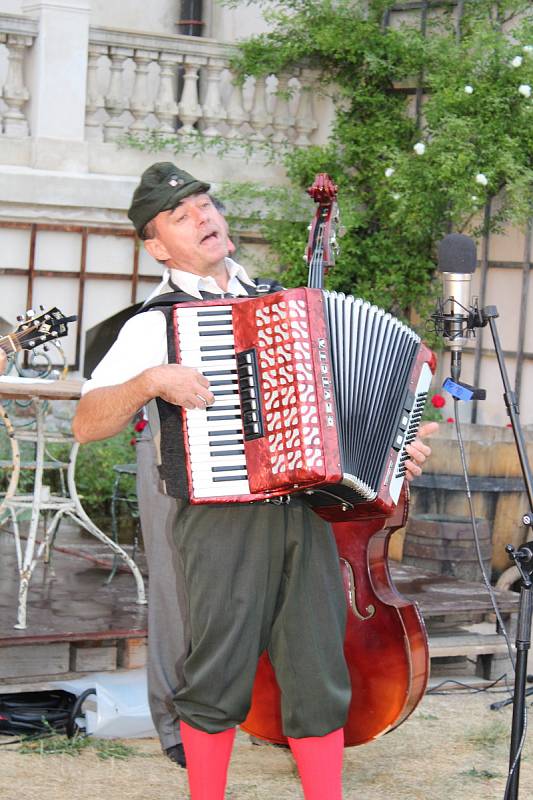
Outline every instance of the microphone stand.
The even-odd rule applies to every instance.
[[[526,732],[526,699],[527,662],[531,641],[531,632],[533,605],[533,542],[529,542],[516,550],[512,545],[507,545],[505,549],[518,568],[521,578],[521,587],[516,642],[516,659],[513,704],[513,713],[510,748],[509,771],[504,800],[517,800],[521,754]],[[533,525],[533,480],[520,420],[517,397],[510,384],[495,319],[499,316],[496,306],[487,306],[480,311],[476,310],[470,315],[469,328],[489,326],[491,333],[504,388],[503,397],[510,420],[529,503],[529,509],[522,519],[523,524],[530,529],[530,539]]]

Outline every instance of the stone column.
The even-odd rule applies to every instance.
[[[34,44],[28,81],[31,93],[29,113],[30,129],[33,137],[37,139],[58,139],[83,142],[85,121],[90,0],[22,0],[22,12],[38,20],[38,34]]]

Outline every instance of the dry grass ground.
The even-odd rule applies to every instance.
[[[467,695],[455,693],[443,696],[426,696],[412,717],[396,731],[365,746],[346,750],[344,774],[344,800],[490,800],[503,798],[508,758],[512,707],[497,712],[489,710],[489,704],[503,695],[480,693]],[[134,751],[124,758],[100,758],[95,747],[84,748],[79,755],[58,754],[54,755],[22,754],[18,745],[9,744],[0,748],[0,796],[4,800],[69,800],[73,797],[109,800],[186,800],[188,796],[186,774],[161,755],[157,741],[151,740],[128,740]],[[290,753],[284,749],[253,745],[242,732],[238,736],[229,776],[226,800],[301,800],[302,794]],[[529,735],[522,758],[520,778],[520,800],[531,797],[533,781],[533,744]]]

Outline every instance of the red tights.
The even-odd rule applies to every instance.
[[[235,735],[235,729],[231,728],[219,733],[211,734],[201,731],[181,722],[180,726],[186,757],[191,800],[224,800],[228,767]],[[342,762],[344,742],[343,730],[339,729],[321,737],[289,738],[288,740],[300,774],[305,800],[342,800]]]

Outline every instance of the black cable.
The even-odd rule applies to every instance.
[[[469,481],[464,448],[461,432],[458,413],[459,407],[458,399],[454,396],[454,408],[459,447],[463,469],[467,496],[474,535],[474,540],[478,559],[481,569],[483,580],[486,587],[502,633],[505,639],[513,670],[516,674],[516,664],[510,640],[498,607],[496,598],[485,569],[481,552],[477,527]],[[504,795],[504,800],[508,798],[513,778],[522,753],[526,738],[528,723],[527,705],[524,703],[523,726],[521,736],[513,762],[510,766],[508,773]]]
[[[455,679],[445,679],[434,687],[426,691],[426,695],[448,695],[457,693],[456,691],[442,692],[437,691],[441,687],[450,684],[458,686],[467,690],[463,693],[470,693],[474,694],[489,691],[492,689],[499,683],[507,678],[507,673],[506,672],[489,684],[481,687],[474,687]],[[505,691],[509,691],[507,687],[506,687]]]
[[[454,404],[455,424],[457,432],[459,449],[465,482],[465,487],[469,508],[474,537],[474,541],[476,552],[484,583],[488,593],[502,633],[506,642],[509,656],[513,669],[515,669],[515,659],[512,650],[512,645],[497,603],[496,597],[484,564],[480,545],[475,513],[474,509],[466,460],[464,444],[459,417],[459,400],[454,396]]]
[[[66,734],[68,738],[73,738],[76,733],[80,730],[76,722],[76,718],[79,714],[83,703],[87,697],[93,694],[96,694],[96,688],[88,688],[77,697],[72,707],[66,726]]]

